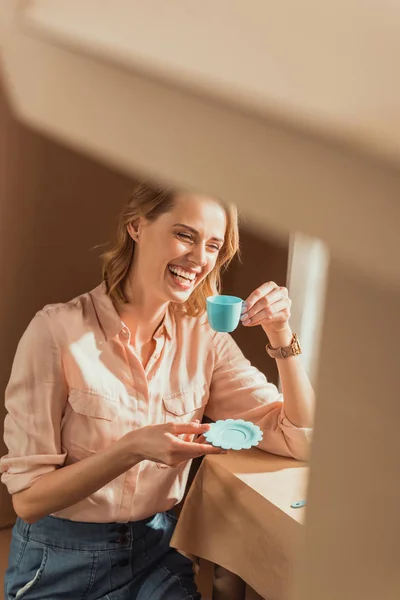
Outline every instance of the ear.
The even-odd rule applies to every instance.
[[[140,237],[140,231],[141,227],[140,218],[138,218],[131,222],[127,227],[128,234],[129,234],[132,239],[136,242],[138,242]]]

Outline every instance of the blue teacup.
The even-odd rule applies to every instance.
[[[238,297],[226,295],[215,295],[207,298],[207,310],[208,320],[212,329],[218,332],[231,332],[235,330],[240,321],[243,300]]]

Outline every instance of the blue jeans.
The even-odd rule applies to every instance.
[[[200,600],[201,596],[197,591],[191,562],[169,546],[177,518],[170,512],[165,512],[141,521],[124,524],[114,523],[82,523],[47,516],[31,526],[18,518],[13,530],[8,568],[5,577],[5,600]]]

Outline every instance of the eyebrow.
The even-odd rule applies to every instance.
[[[190,226],[182,223],[177,223],[173,225],[175,226],[173,227],[182,227],[187,229],[196,235],[199,235],[199,232],[197,230]],[[211,238],[212,240],[217,241],[221,243],[224,243],[224,239],[223,238],[219,238],[214,236],[214,237]]]

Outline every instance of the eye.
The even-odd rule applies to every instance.
[[[210,250],[214,252],[218,252],[220,251],[220,247],[216,244],[213,244],[209,245]]]
[[[182,239],[182,240],[190,242],[194,240],[193,239],[191,235],[187,233],[184,233],[180,232],[176,234],[178,238]]]

